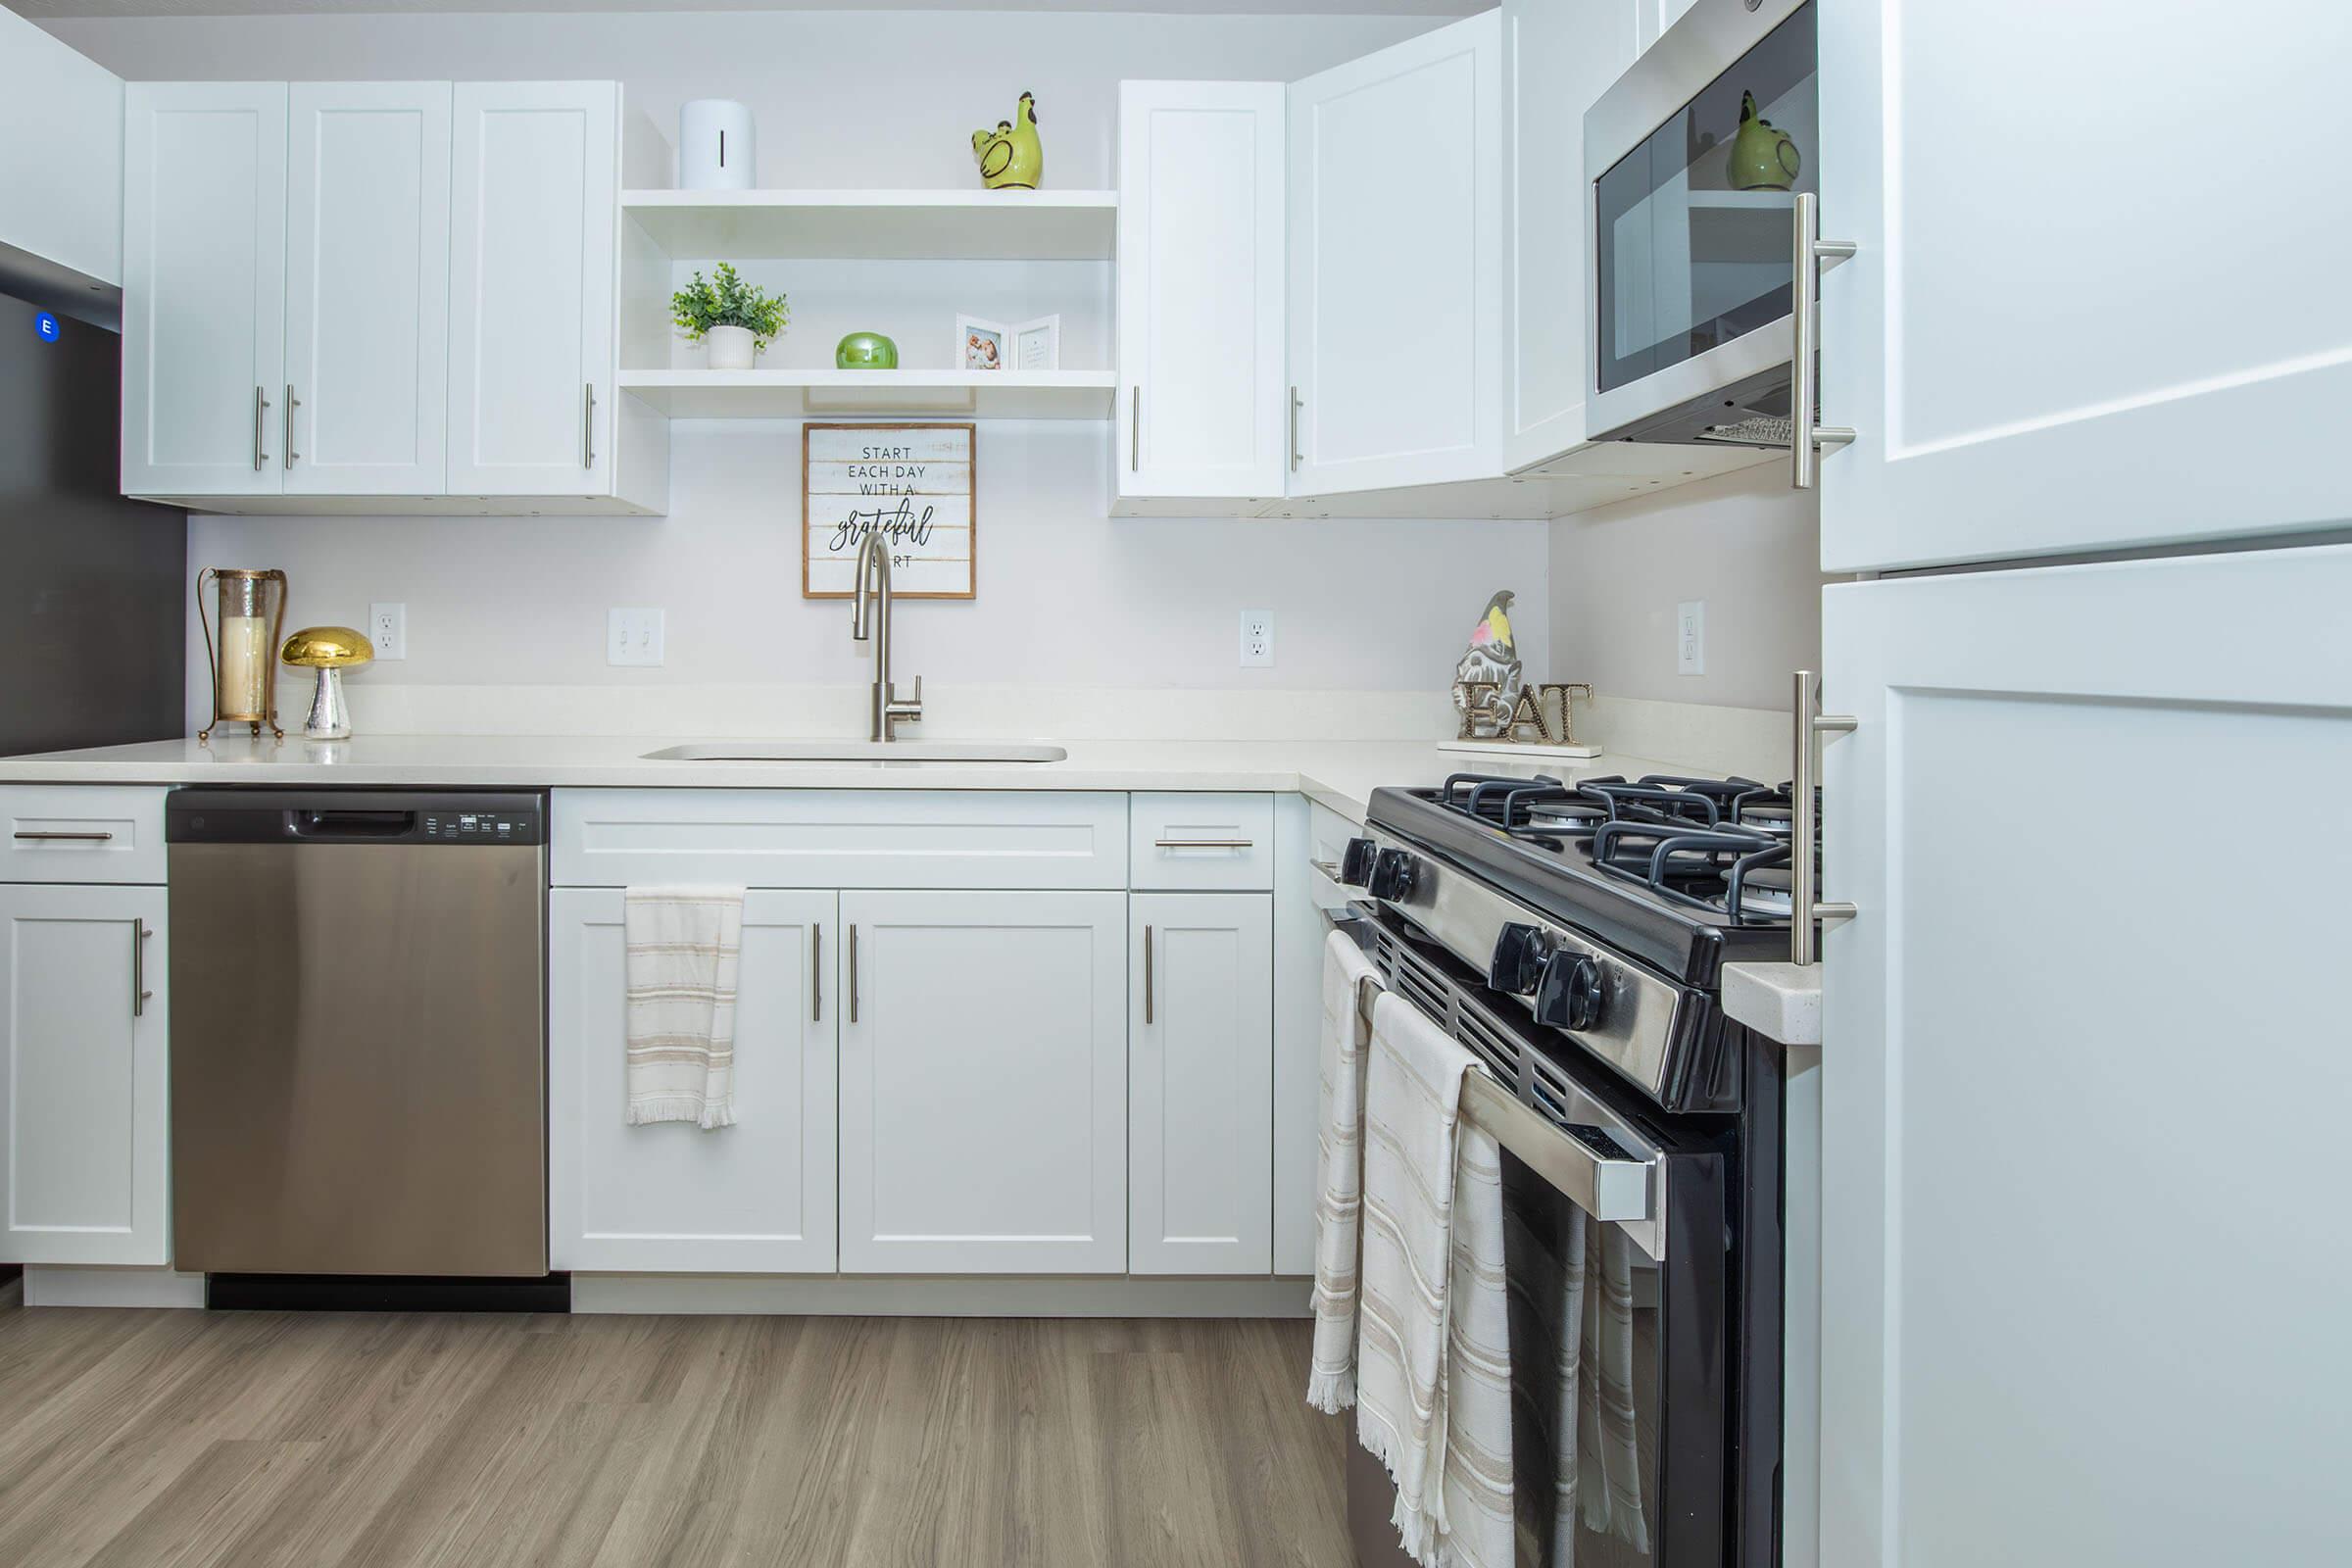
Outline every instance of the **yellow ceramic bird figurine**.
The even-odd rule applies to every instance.
[[[972,143],[986,188],[1038,189],[1042,175],[1042,144],[1038,133],[1033,93],[1021,93],[1014,121],[1000,122],[994,131],[980,130],[973,132]]]

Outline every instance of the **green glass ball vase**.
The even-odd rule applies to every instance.
[[[889,336],[874,332],[854,332],[841,339],[836,350],[836,367],[845,369],[896,369],[900,364],[897,346]]]

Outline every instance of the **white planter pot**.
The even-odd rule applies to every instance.
[[[721,325],[710,327],[706,335],[708,354],[708,367],[712,369],[744,370],[754,368],[756,340],[752,330],[738,326]]]

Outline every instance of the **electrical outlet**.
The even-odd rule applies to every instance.
[[[1676,642],[1676,670],[1680,675],[1700,675],[1704,673],[1705,626],[1705,601],[1686,601],[1678,605]]]
[[[609,611],[608,635],[608,663],[613,665],[658,666],[664,662],[664,612],[658,608],[615,608]]]
[[[407,658],[405,603],[378,603],[369,604],[368,634],[372,645],[374,658],[378,661],[401,661]]]
[[[1271,667],[1274,663],[1274,614],[1267,611],[1243,611],[1241,618],[1240,647],[1240,665],[1244,667]]]

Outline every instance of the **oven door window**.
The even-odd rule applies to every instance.
[[[1792,197],[1818,189],[1814,6],[1797,10],[1595,182],[1597,383],[1602,393],[1699,355],[1788,315],[1792,306]]]
[[[1614,1568],[1707,1560],[1704,1553],[1720,1549],[1721,1449],[1683,1451],[1692,1436],[1721,1431],[1723,1321],[1701,1270],[1666,1271],[1618,1226],[1594,1219],[1505,1151],[1502,1155],[1513,1401],[1513,1489],[1518,1525],[1516,1562],[1529,1568]],[[1713,1388],[1691,1382],[1692,1370],[1715,1373]]]

